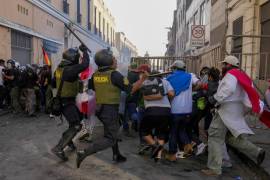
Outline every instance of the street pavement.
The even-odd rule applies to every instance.
[[[35,118],[29,118],[22,115],[18,116],[9,114],[0,117],[0,180],[97,180],[157,180],[187,180],[191,179],[198,180],[218,179],[225,180],[239,179],[244,180],[260,179],[255,173],[244,164],[232,153],[233,165],[233,169],[224,169],[223,176],[216,178],[203,176],[200,171],[203,168],[205,168],[207,156],[195,157],[187,159],[182,159],[177,162],[172,164],[165,161],[156,163],[147,156],[140,156],[137,154],[138,148],[138,138],[123,138],[123,142],[120,143],[120,148],[123,153],[128,159],[127,163],[117,164],[112,163],[112,154],[111,149],[106,150],[87,158],[82,164],[80,169],[75,168],[75,159],[76,157],[74,153],[68,153],[69,157],[69,162],[62,162],[50,152],[51,148],[56,144],[67,125],[57,126],[57,121],[49,118],[45,115],[40,115]],[[101,127],[97,127],[94,131],[95,135],[94,139],[100,137],[103,131]]]

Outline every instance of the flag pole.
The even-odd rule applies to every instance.
[[[90,54],[91,52],[91,51],[85,44],[78,36],[71,28],[69,28],[71,27],[66,24],[64,24],[66,28],[70,31],[79,42],[86,47],[89,52]]]

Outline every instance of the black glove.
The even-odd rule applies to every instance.
[[[79,47],[79,48],[83,53],[88,51],[88,48],[83,44],[82,43]]]
[[[211,105],[215,105],[217,102],[217,100],[213,97],[215,96],[211,96],[207,98],[209,99],[208,100]]]

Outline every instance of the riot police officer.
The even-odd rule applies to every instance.
[[[60,64],[56,69],[53,81],[57,88],[59,89],[62,80],[63,81],[61,93],[60,94],[62,106],[62,113],[69,124],[69,128],[63,133],[61,138],[59,142],[52,150],[54,154],[64,161],[68,160],[63,150],[67,146],[71,147],[74,151],[76,148],[72,140],[75,136],[81,129],[81,115],[76,105],[75,99],[79,89],[79,74],[86,69],[89,65],[89,56],[87,52],[87,48],[82,44],[79,48],[83,53],[82,61],[79,63],[80,58],[80,54],[78,49],[72,48],[69,49],[63,53],[63,59]]]
[[[22,112],[22,110],[19,102],[20,94],[20,89],[18,86],[18,68],[17,70],[15,66],[16,62],[12,59],[11,59],[7,61],[7,69],[4,73],[3,75],[7,85],[8,90],[10,93],[11,101],[11,105],[13,112],[14,113],[16,114]]]
[[[89,82],[89,89],[93,89],[96,93],[97,110],[96,114],[99,119],[103,124],[104,128],[104,136],[96,141],[90,144],[88,148],[77,152],[77,168],[79,168],[82,161],[88,156],[102,150],[112,147],[113,155],[113,161],[118,162],[125,162],[127,157],[121,156],[118,145],[118,137],[117,137],[119,129],[119,116],[118,111],[120,100],[120,96],[121,90],[132,94],[140,88],[143,82],[146,78],[146,74],[139,80],[133,84],[133,86],[129,83],[128,79],[123,77],[120,72],[116,71],[117,61],[114,56],[112,51],[108,49],[104,49],[96,53],[95,58],[95,62],[99,69],[93,74],[92,78]]]

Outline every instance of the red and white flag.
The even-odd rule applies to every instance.
[[[259,114],[263,111],[262,110],[260,106],[260,98],[259,94],[256,90],[253,85],[253,81],[251,79],[247,74],[242,71],[238,69],[233,69],[227,72],[234,76],[235,76],[241,86],[245,91],[247,94],[252,106],[252,111],[255,113]],[[260,121],[263,122],[266,126],[270,128],[270,112],[265,110],[264,110],[260,118]]]

